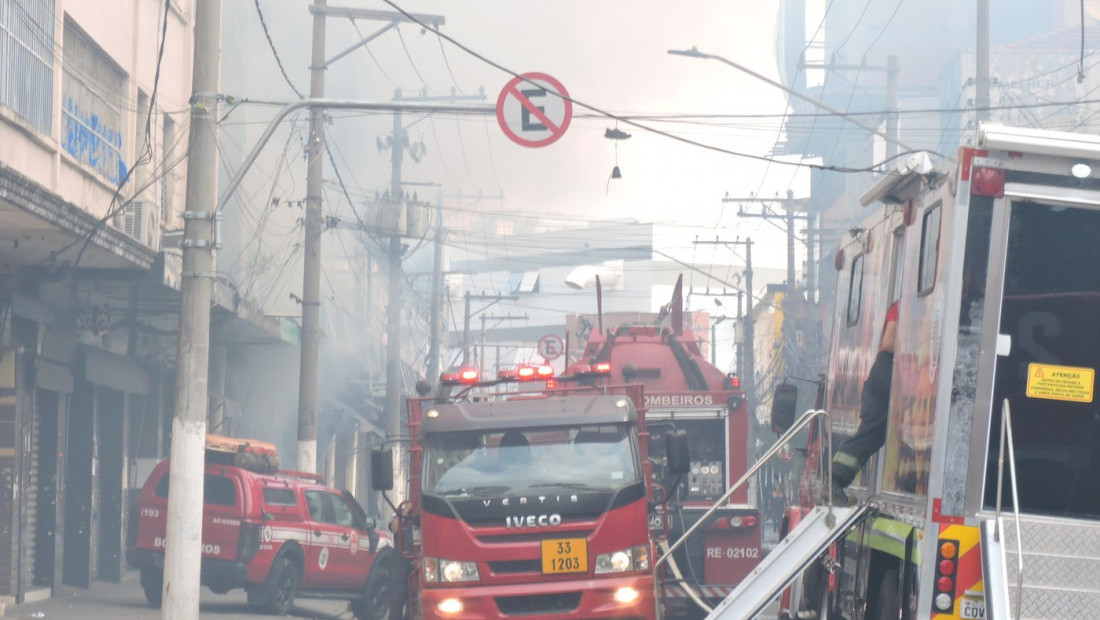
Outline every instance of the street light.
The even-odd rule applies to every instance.
[[[810,104],[820,108],[896,145],[906,151],[912,151],[913,149],[896,138],[888,134],[818,100],[801,93],[735,62],[721,56],[702,52],[693,47],[687,50],[667,50],[667,54],[709,60],[716,60],[750,75]]]

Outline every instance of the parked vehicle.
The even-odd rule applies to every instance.
[[[247,591],[249,604],[277,615],[288,613],[297,597],[349,599],[354,615],[361,620],[383,620],[389,617],[394,553],[390,534],[380,531],[349,493],[326,487],[316,475],[278,470],[274,449],[268,444],[208,435],[204,484],[201,583],[218,594],[242,587]],[[141,571],[141,584],[148,602],[155,607],[161,604],[169,484],[169,463],[166,459],[155,467],[139,495],[132,523],[133,538],[126,559]]]

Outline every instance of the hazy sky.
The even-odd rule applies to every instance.
[[[673,252],[690,262],[740,262],[726,250],[692,247],[695,235],[754,237],[754,261],[763,266],[785,266],[784,237],[775,226],[756,219],[737,224],[737,205],[723,205],[722,196],[775,195],[792,187],[803,196],[805,172],[704,149],[619,123],[633,138],[618,142],[617,162],[624,177],[608,182],[616,157],[616,142],[604,138],[604,130],[616,124],[581,104],[619,115],[680,117],[673,121],[639,120],[642,124],[717,148],[765,157],[778,137],[778,117],[786,108],[784,93],[719,62],[672,56],[665,51],[696,46],[776,79],[775,38],[779,1],[735,0],[672,3],[649,0],[475,0],[452,2],[402,0],[396,4],[409,12],[444,16],[443,32],[485,58],[516,73],[541,72],[559,79],[576,101],[572,123],[560,141],[543,148],[524,148],[508,140],[493,117],[404,117],[412,143],[423,142],[427,153],[419,164],[405,158],[404,179],[443,185],[448,214],[498,210],[545,215],[573,225],[592,219],[630,218],[657,223]],[[326,96],[388,102],[399,87],[408,98],[427,88],[427,95],[474,94],[482,87],[491,106],[511,75],[414,25],[404,24],[333,64],[326,77]],[[391,115],[336,114],[327,134],[340,159],[349,163],[341,174],[353,197],[370,196],[389,185],[390,153],[374,146],[392,130]],[[229,38],[222,54],[247,58],[248,79],[223,84],[223,90],[248,97],[296,99],[279,73],[261,32],[255,6],[227,7],[227,31],[251,32],[247,49],[236,49]],[[305,1],[259,0],[273,43],[292,82],[301,92],[308,92],[309,12]],[[384,22],[328,19],[328,57],[384,26]],[[393,11],[393,7],[378,0],[329,0],[330,5]],[[286,198],[304,192],[304,166],[285,173],[298,179]],[[480,191],[505,198],[479,202],[453,196]],[[712,115],[756,115],[776,115],[768,118],[716,118]],[[325,197],[337,204],[341,198],[330,188]],[[325,180],[335,180],[328,161]]]

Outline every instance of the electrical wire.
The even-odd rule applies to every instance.
[[[693,140],[618,116],[608,111],[583,101],[556,93],[560,97],[576,106],[584,108],[608,118],[653,134],[696,147],[733,156],[761,161],[771,161],[777,164],[846,173],[863,172],[875,170],[875,166],[856,168],[788,161],[765,156],[731,150]],[[486,64],[532,85],[542,87],[520,74],[484,56],[407,12],[392,0],[382,0],[411,21],[443,38],[463,51]]]
[[[294,85],[286,71],[272,39],[260,5],[260,0],[255,0],[254,4],[267,42],[281,74],[287,84],[299,99],[304,99],[305,97],[301,91]]]

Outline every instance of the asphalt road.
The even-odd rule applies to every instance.
[[[90,589],[66,588],[66,594],[40,602],[6,607],[3,618],[15,618],[31,620],[106,619],[113,620],[156,619],[161,617],[160,610],[149,606],[144,597],[136,572],[129,572],[121,584],[95,582]],[[247,604],[244,590],[235,590],[225,595],[216,595],[204,587],[200,597],[200,615],[202,619],[222,619],[263,618],[271,620],[274,616],[253,611]],[[296,601],[291,614],[279,617],[315,620],[355,620],[346,601],[301,599]]]

